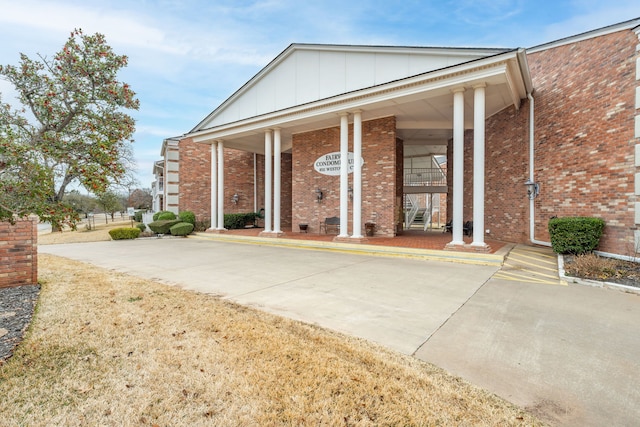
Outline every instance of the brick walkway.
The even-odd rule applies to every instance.
[[[394,237],[369,237],[365,244],[395,247],[402,247],[422,249],[444,250],[446,244],[450,242],[452,238],[451,233],[444,233],[439,230],[428,231],[416,230],[403,230],[401,235]],[[316,241],[324,241],[329,242],[333,241],[335,234],[325,234],[293,232],[289,229],[283,229],[284,234],[283,238]],[[225,234],[257,237],[263,228],[251,228],[253,229],[235,230],[228,230]],[[497,240],[484,240],[490,247],[490,253],[494,253],[505,245],[505,243]],[[464,239],[465,243],[470,244],[473,240],[465,235]]]

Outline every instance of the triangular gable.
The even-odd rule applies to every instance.
[[[294,44],[289,47],[200,123],[192,131],[202,130],[340,95],[346,93],[457,65],[507,51],[503,49],[441,48],[391,47],[316,45]]]

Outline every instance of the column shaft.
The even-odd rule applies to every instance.
[[[264,181],[265,188],[265,197],[264,232],[271,232],[272,218],[272,141],[272,130],[265,130],[265,183]]]
[[[274,129],[274,185],[273,189],[274,193],[274,233],[281,233],[281,134],[280,129]]]
[[[340,148],[341,158],[340,181],[340,228],[339,237],[348,237],[348,113],[344,113],[340,115]]]
[[[216,229],[217,225],[217,142],[214,142],[211,146],[211,175],[210,194],[211,198],[210,200],[211,216],[210,229]]]
[[[464,196],[463,192],[464,178],[464,88],[454,90],[453,142],[453,194],[452,245],[463,245],[463,210]]]
[[[485,85],[474,87],[474,159],[473,182],[473,246],[485,246],[484,239],[484,208],[485,200],[484,196],[485,186]]]
[[[218,153],[217,158],[218,163],[217,174],[218,177],[217,182],[217,206],[217,230],[224,230],[224,144],[222,141],[218,141],[218,145],[217,149]]]
[[[362,156],[362,116],[360,110],[354,113],[353,133],[354,137],[353,145],[354,155],[353,190],[353,223],[352,238],[362,238],[362,170],[360,161]]]

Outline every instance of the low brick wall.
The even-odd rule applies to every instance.
[[[0,288],[12,287],[23,285],[31,285],[37,283],[37,220],[18,220],[13,224],[6,222],[0,222]]]

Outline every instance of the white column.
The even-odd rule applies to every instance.
[[[473,246],[486,246],[484,240],[484,208],[485,200],[484,196],[485,188],[485,90],[486,84],[482,84],[474,87],[474,144],[473,185]]]
[[[272,216],[272,132],[270,129],[265,131],[265,183],[264,181],[265,189],[265,203],[264,226],[264,232],[271,232]]]
[[[210,194],[211,198],[210,202],[211,212],[211,220],[210,229],[216,229],[217,225],[217,142],[214,142],[211,146],[211,185]]]
[[[217,174],[218,177],[217,182],[217,206],[217,225],[218,223],[217,230],[224,230],[224,145],[223,141],[218,141],[217,148],[218,153],[217,158],[218,163]]]
[[[338,237],[348,237],[348,113],[340,113],[340,151],[341,155],[340,184],[340,232]]]
[[[463,210],[464,196],[463,192],[464,178],[464,88],[458,88],[453,91],[454,104],[453,119],[453,198],[452,237],[451,245],[464,245],[463,234]]]
[[[274,130],[274,182],[273,186],[274,198],[274,230],[273,228],[274,233],[281,233],[281,160],[281,133],[279,127]]]
[[[361,111],[354,112],[353,131],[354,143],[353,141],[354,159],[353,186],[353,233],[352,238],[362,238],[361,230],[362,228],[362,170],[360,162],[362,155],[362,115]]]

